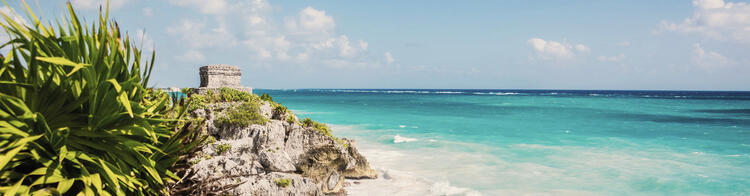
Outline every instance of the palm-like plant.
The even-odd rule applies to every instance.
[[[24,2],[27,13],[32,23],[30,27],[14,22],[11,17],[2,13],[5,23],[1,23],[3,29],[11,36],[11,40],[1,46],[10,48],[10,52],[1,56],[0,77],[0,191],[7,195],[47,193],[58,194],[145,195],[165,194],[165,183],[178,177],[168,170],[182,155],[200,142],[185,131],[174,129],[177,123],[174,119],[183,112],[169,110],[169,96],[161,96],[146,88],[153,68],[154,51],[145,63],[141,62],[142,51],[131,45],[128,36],[122,37],[117,23],[108,23],[108,10],[99,14],[98,21],[90,26],[81,23],[72,7],[68,2],[69,16],[61,23],[44,25]]]

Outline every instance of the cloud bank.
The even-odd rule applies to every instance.
[[[710,38],[718,40],[750,44],[750,4],[743,2],[726,2],[722,0],[694,0],[693,4],[695,8],[693,15],[685,19],[681,22],[673,22],[661,21],[660,30],[665,31],[670,31],[688,33],[701,35]]]
[[[364,40],[352,38],[336,31],[336,20],[325,11],[309,6],[301,9],[293,15],[276,18],[275,9],[266,0],[259,0],[231,3],[223,1],[209,1],[195,0],[183,1],[169,0],[174,5],[191,8],[209,16],[213,16],[215,22],[202,21],[191,19],[185,19],[167,28],[167,34],[174,36],[178,36],[187,46],[185,53],[178,57],[199,56],[204,49],[220,47],[235,47],[235,43],[249,52],[248,56],[253,60],[258,60],[262,63],[282,63],[298,65],[320,65],[338,68],[379,67],[392,61],[387,58],[384,60],[368,52],[370,44]],[[239,21],[240,25],[231,26],[226,23]]]
[[[591,50],[588,46],[581,44],[570,44],[565,41],[561,42],[555,41],[551,41],[544,40],[540,38],[532,38],[527,41],[527,44],[531,46],[534,51],[534,55],[531,57],[535,60],[550,60],[555,61],[568,60],[573,59],[578,56],[589,53]]]

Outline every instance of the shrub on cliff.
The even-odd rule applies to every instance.
[[[334,138],[335,138],[332,134],[331,130],[330,129],[326,124],[317,122],[310,119],[311,118],[306,118],[302,121],[302,125],[306,127],[311,127],[313,128],[324,135]]]
[[[210,104],[221,102],[259,102],[260,98],[256,95],[246,92],[230,88],[223,87],[218,89],[218,93],[214,90],[208,90],[202,94],[194,94],[189,97],[186,102],[186,107],[187,111],[191,111],[197,109],[207,109]]]
[[[151,59],[141,63],[142,51],[131,45],[128,35],[122,36],[117,23],[108,23],[108,11],[90,26],[80,22],[72,6],[68,3],[69,17],[56,25],[45,26],[26,5],[31,26],[17,23],[5,12],[1,12],[4,19],[2,26],[10,36],[10,41],[1,46],[10,50],[0,58],[1,65],[0,70],[0,191],[8,195],[50,194],[55,195],[166,195],[165,184],[179,178],[169,169],[187,152],[199,143],[197,136],[182,129],[176,131],[177,118],[183,112],[171,110],[169,96],[146,88],[152,71],[155,52],[151,54]]]
[[[268,94],[266,93],[262,93],[260,97],[262,101],[263,100],[266,101],[273,102],[273,101],[272,97]]]
[[[185,105],[186,110],[188,111],[192,111],[198,109],[205,109],[207,108],[207,104],[209,103],[205,96],[201,95],[194,95],[190,97],[189,97],[187,102]]]
[[[219,95],[224,99],[221,101],[232,102],[236,102],[240,101],[243,102],[252,101],[257,98],[253,94],[226,87],[223,87],[219,89]]]
[[[255,101],[248,101],[244,102],[238,106],[229,108],[224,111],[224,115],[221,116],[216,120],[217,126],[235,126],[244,127],[248,126],[252,124],[257,124],[264,125],[268,120],[260,114],[259,110],[259,103]]]
[[[228,151],[231,150],[232,146],[228,144],[224,143],[225,144],[220,144],[216,146],[216,150],[217,154],[223,154],[223,153]]]
[[[291,124],[292,123],[294,123],[295,119],[293,115],[290,110],[286,107],[280,104],[273,102],[271,102],[272,107],[273,105],[272,118],[275,119],[280,120],[284,120]]]
[[[253,124],[265,124],[268,120],[260,114],[260,98],[256,95],[246,92],[224,87],[217,90],[219,91],[209,90],[202,94],[195,94],[191,96],[188,99],[185,107],[187,111],[192,111],[198,109],[207,109],[212,104],[223,102],[239,102],[239,105],[227,108],[223,111],[223,115],[219,116],[215,121],[217,126],[237,126],[244,127]]]

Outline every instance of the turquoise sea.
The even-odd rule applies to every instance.
[[[353,187],[354,192],[379,194],[495,195],[750,195],[750,92],[632,91],[524,90],[462,90],[307,89],[303,90],[254,90],[257,94],[268,93],[277,101],[287,106],[301,117],[309,117],[333,126],[335,136],[355,139],[360,150],[381,173],[381,179],[368,185],[362,180],[362,188]],[[396,188],[383,188],[387,184]]]

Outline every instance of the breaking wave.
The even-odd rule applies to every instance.
[[[413,142],[419,140],[415,138],[410,138],[401,136],[399,135],[395,135],[393,139],[393,143],[400,143]]]

